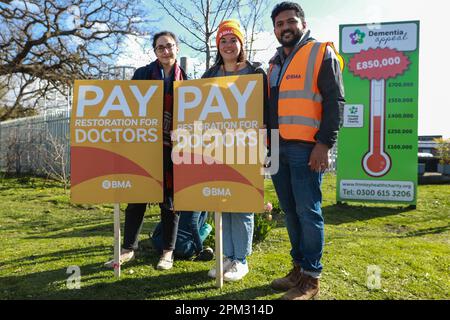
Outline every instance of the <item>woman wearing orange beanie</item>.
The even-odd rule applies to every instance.
[[[267,77],[260,63],[252,63],[246,60],[244,48],[244,37],[238,21],[234,20],[226,20],[221,23],[217,32],[216,41],[218,51],[215,63],[210,69],[206,71],[202,78],[207,78],[237,75],[243,75],[259,73],[263,74],[264,82],[264,113],[266,116],[267,96]],[[252,243],[254,224],[254,213],[223,213],[222,217],[224,261],[223,268],[224,273],[223,277],[225,281],[237,281],[242,279],[249,271],[247,257],[252,253]],[[213,269],[208,272],[209,277],[215,278],[217,270]]]

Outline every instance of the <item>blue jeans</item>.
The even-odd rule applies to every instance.
[[[321,185],[323,173],[313,172],[308,165],[312,148],[293,142],[280,142],[279,157],[280,164],[278,173],[272,176],[272,179],[279,199],[281,208],[285,213],[286,224],[292,248],[290,253],[295,264],[300,266],[307,274],[316,277],[320,276],[322,269],[321,258],[323,253],[324,239],[324,221],[321,209],[322,196]]]
[[[223,213],[222,216],[223,240],[223,251],[225,256],[232,260],[237,260],[243,263],[246,263],[246,257],[252,253],[252,244],[254,224],[254,213]]]

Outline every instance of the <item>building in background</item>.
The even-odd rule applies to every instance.
[[[418,152],[421,153],[427,154],[432,154],[433,156],[437,156],[437,142],[435,142],[435,139],[439,139],[443,137],[441,136],[419,136],[418,147]]]

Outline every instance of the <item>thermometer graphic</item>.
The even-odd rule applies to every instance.
[[[376,177],[384,176],[391,169],[391,160],[389,155],[385,151],[385,96],[386,98],[385,90],[386,82],[383,78],[382,80],[371,80],[370,95],[370,122],[369,145],[369,150],[363,159],[362,163],[364,171],[371,176]]]
[[[406,71],[410,63],[409,59],[403,53],[391,48],[379,48],[375,49],[369,49],[356,54],[349,62],[349,71],[362,79],[366,79],[370,80],[370,124],[368,150],[363,157],[362,162],[362,167],[365,173],[373,177],[381,177],[387,174],[390,170],[392,166],[391,157],[387,154],[385,149],[386,135],[385,119],[386,115],[386,80],[397,77]]]

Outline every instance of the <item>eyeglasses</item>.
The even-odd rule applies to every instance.
[[[166,48],[168,51],[172,51],[176,46],[175,44],[171,43],[170,43],[165,46],[157,46],[155,49],[155,51],[159,53],[163,53]]]

